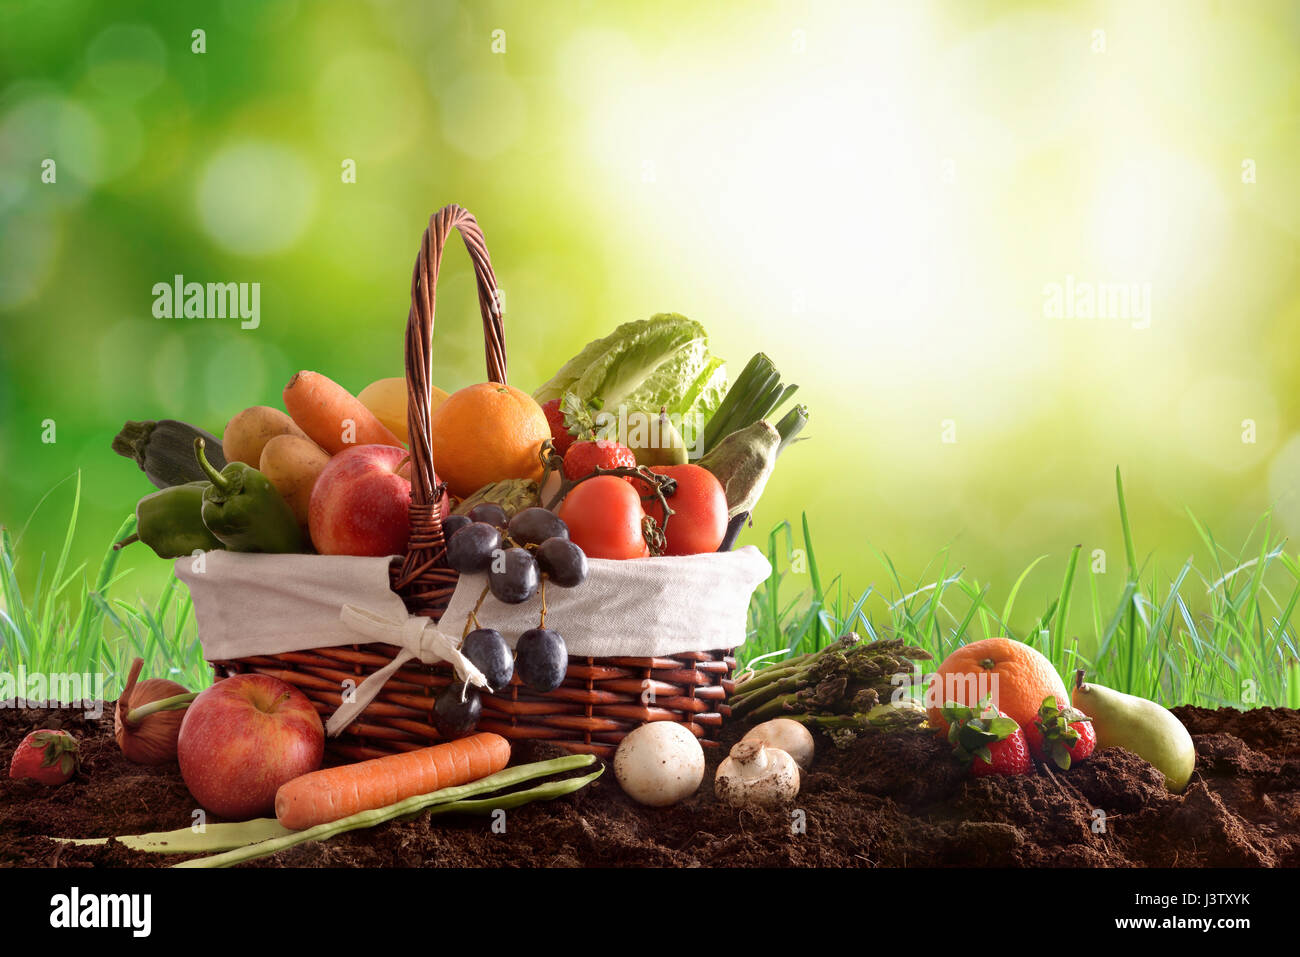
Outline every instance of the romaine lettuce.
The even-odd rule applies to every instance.
[[[726,391],[726,371],[723,361],[709,353],[707,333],[701,324],[678,314],[662,313],[647,319],[623,324],[606,337],[590,343],[532,395],[541,404],[572,391],[585,405],[613,412],[623,405],[631,412],[656,412],[663,407],[674,415],[698,414],[706,420],[716,409]]]

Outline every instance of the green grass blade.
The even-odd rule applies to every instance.
[[[1068,613],[1073,582],[1082,545],[1077,543],[1072,549],[1067,563],[1067,567],[1057,602],[1057,612],[1055,624],[1053,628],[1050,658],[1059,671],[1063,671],[1063,652],[1068,623]]]
[[[1126,555],[1130,577],[1136,579],[1137,571],[1136,549],[1131,529],[1124,491],[1122,477],[1118,465],[1115,471],[1118,503]]]
[[[1012,611],[1019,591],[1024,582],[1034,568],[1048,556],[1044,554],[1032,561],[1020,574],[1013,585],[1004,606],[1001,618],[1002,622],[1009,622]]]

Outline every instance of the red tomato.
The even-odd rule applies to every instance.
[[[706,469],[697,465],[685,464],[672,466],[653,466],[650,471],[677,479],[677,490],[668,499],[668,505],[674,511],[667,524],[667,555],[688,555],[717,551],[725,535],[728,523],[728,508],[725,493],[718,479]],[[656,499],[650,499],[645,506],[647,513],[662,525],[662,509]]]
[[[649,549],[643,534],[642,522],[645,516],[639,495],[634,487],[620,476],[599,476],[587,480],[574,487],[565,498],[557,514],[567,525],[570,538],[589,558],[628,559],[649,557]]]

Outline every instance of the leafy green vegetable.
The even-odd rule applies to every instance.
[[[763,353],[758,353],[750,359],[720,404],[702,436],[703,452],[708,453],[728,436],[770,416],[797,391],[798,385],[782,385],[780,375],[771,359]],[[792,419],[789,414],[781,420],[778,430],[787,444],[803,426],[799,419],[807,420],[807,408],[800,406],[803,412]]]
[[[729,518],[753,511],[773,471],[782,440],[779,431],[764,419],[728,436],[699,460],[698,464],[707,469],[720,481],[727,499]]]
[[[707,419],[721,402],[727,388],[724,362],[709,353],[707,333],[701,324],[675,313],[660,313],[648,319],[623,324],[606,337],[590,343],[532,395],[541,404],[573,392],[585,405],[614,412],[622,405],[632,412],[657,412],[665,408],[670,415],[700,414]]]

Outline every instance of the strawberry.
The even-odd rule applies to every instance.
[[[566,417],[561,408],[561,399],[552,399],[542,404],[542,408],[545,414],[551,430],[552,443],[557,453],[564,457],[574,441],[574,436],[570,433],[566,424]]]
[[[585,403],[573,392],[565,392],[562,397],[548,401],[541,405],[551,430],[552,444],[558,454],[565,457],[575,441],[575,437],[597,437],[596,415],[599,414],[600,402]]]
[[[634,468],[638,465],[635,456],[631,449],[614,440],[597,439],[588,441],[575,441],[564,458],[564,475],[570,480],[577,480],[594,472],[597,467],[606,468],[626,467]],[[624,475],[625,480],[631,483],[633,479]]]
[[[598,404],[586,405],[573,392],[566,392],[561,399],[549,401],[542,406],[551,427],[553,445],[564,458],[563,475],[571,481],[586,477],[598,468],[637,467],[637,461],[631,449],[612,438],[604,430],[598,431],[593,412],[598,412]],[[630,484],[634,479],[624,476]]]
[[[57,786],[63,784],[75,774],[80,764],[77,741],[73,736],[64,731],[48,730],[38,730],[27,735],[14,753],[9,774],[11,778],[21,779],[26,778],[45,785]]]
[[[1050,759],[1063,770],[1068,770],[1072,763],[1087,758],[1096,746],[1096,734],[1091,721],[1085,714],[1070,706],[1058,707],[1055,696],[1048,696],[1044,700],[1031,726],[1024,729],[1028,745],[1034,757],[1045,763]]]
[[[1015,721],[1003,713],[987,705],[979,710],[950,703],[941,710],[949,723],[948,738],[960,760],[969,763],[973,776],[999,775],[1012,776],[1031,773],[1033,767],[1024,733]]]

